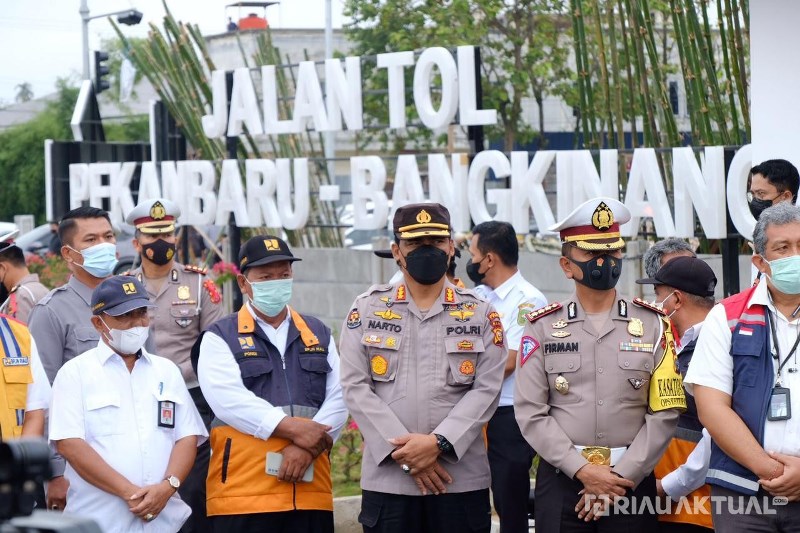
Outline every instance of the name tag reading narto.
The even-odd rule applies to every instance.
[[[175,411],[176,407],[174,402],[165,400],[158,401],[158,427],[173,428],[175,427]]]
[[[769,421],[776,421],[787,420],[791,418],[791,411],[790,390],[786,387],[775,386],[772,391],[770,399],[768,418]]]

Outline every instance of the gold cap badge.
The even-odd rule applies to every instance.
[[[612,211],[605,202],[601,202],[595,210],[592,216],[592,226],[599,231],[607,231],[614,223],[614,216]]]
[[[431,222],[432,218],[430,214],[424,209],[423,209],[417,214],[416,219],[416,221],[421,224],[426,224],[430,222]]]

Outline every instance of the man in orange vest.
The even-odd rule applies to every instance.
[[[686,395],[687,410],[680,415],[675,435],[654,471],[657,479],[657,491],[660,496],[668,496],[672,501],[670,514],[659,514],[660,531],[671,532],[706,531],[711,528],[710,488],[705,482],[711,450],[711,441],[699,420],[695,403],[692,395]],[[714,295],[717,279],[712,269],[702,260],[692,257],[680,256],[666,262],[652,278],[638,280],[637,283],[654,285],[656,299],[670,318],[680,341],[676,349],[678,356],[678,367],[683,378],[688,370],[703,322],[715,303]]]

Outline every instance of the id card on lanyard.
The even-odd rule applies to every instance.
[[[775,384],[770,395],[769,408],[767,420],[774,421],[789,420],[791,417],[791,402],[790,389],[782,386],[782,379],[781,372],[785,365],[794,354],[800,342],[800,335],[799,333],[791,349],[785,358],[781,361],[780,350],[777,337],[775,322],[772,317],[772,313],[768,311],[767,318],[770,328],[774,351],[773,358],[779,362]]]

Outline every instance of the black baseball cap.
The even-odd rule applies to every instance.
[[[119,316],[138,308],[155,306],[150,303],[149,297],[143,285],[135,276],[112,276],[101,282],[93,291],[91,301],[91,308],[94,315],[105,313],[112,316]]]
[[[242,273],[249,267],[259,266],[281,261],[299,261],[302,259],[294,257],[286,242],[275,236],[266,235],[252,237],[241,247],[239,255],[239,268]]]
[[[666,285],[687,293],[703,297],[714,296],[717,279],[712,269],[702,260],[694,257],[680,256],[670,260],[660,268],[652,278],[638,279],[636,283],[641,284]]]

